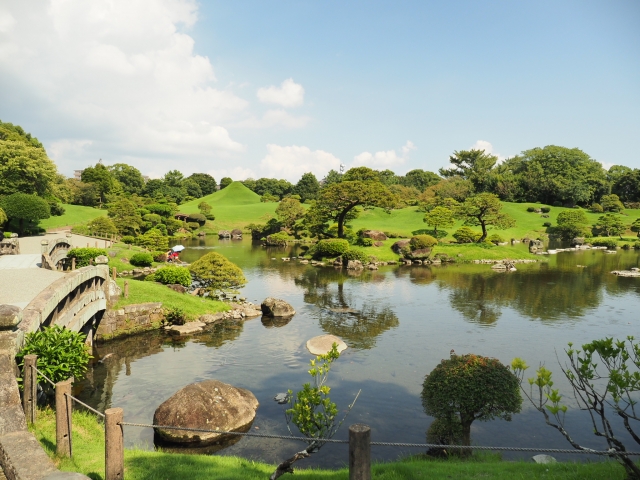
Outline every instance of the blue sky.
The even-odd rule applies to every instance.
[[[272,176],[296,181],[303,172],[312,171],[319,177],[340,164],[390,168],[400,174],[416,167],[437,172],[455,149],[484,148],[505,159],[529,148],[551,144],[580,148],[605,165],[620,164],[640,168],[636,147],[640,123],[640,1],[487,2],[475,1],[427,2],[342,2],[264,1],[114,0],[107,2],[33,0],[29,8],[9,0],[0,0],[0,119],[19,124],[38,136],[65,175],[102,159],[106,163],[127,162],[156,177],[175,167],[186,173],[201,171],[234,178]]]

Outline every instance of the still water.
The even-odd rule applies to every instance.
[[[257,304],[267,296],[281,298],[292,304],[298,313],[289,321],[276,321],[258,318],[239,323],[210,326],[205,333],[180,341],[156,331],[99,346],[97,355],[116,354],[102,364],[94,365],[84,383],[80,398],[101,410],[114,406],[123,407],[127,422],[151,423],[155,408],[186,384],[212,378],[251,390],[260,402],[252,432],[288,435],[282,406],[272,400],[277,393],[295,389],[308,380],[308,363],[312,356],[304,347],[308,338],[327,333],[342,337],[349,347],[330,371],[331,398],[343,410],[361,389],[362,393],[336,438],[347,439],[349,423],[370,424],[374,441],[423,443],[431,419],[424,414],[419,396],[424,378],[451,351],[496,357],[507,365],[518,355],[534,367],[543,362],[556,373],[556,385],[567,394],[567,403],[574,403],[557,365],[568,342],[579,344],[607,336],[620,338],[639,334],[637,313],[640,309],[640,278],[619,278],[608,272],[640,266],[638,253],[623,250],[612,256],[599,251],[566,252],[544,258],[540,263],[518,265],[518,272],[498,273],[486,265],[388,266],[355,274],[331,267],[317,267],[279,260],[299,253],[298,246],[269,250],[248,240],[237,241],[210,239],[189,242],[181,257],[188,263],[213,250],[223,254],[242,268],[248,281],[241,294]],[[558,432],[545,425],[541,415],[524,402],[522,412],[510,421],[474,422],[471,441],[478,445],[571,448]],[[304,446],[294,441],[245,438],[216,454],[279,462]],[[302,465],[341,466],[348,462],[346,446],[329,444]],[[570,412],[567,416],[567,429],[586,446],[600,447],[586,416]],[[125,427],[126,446],[154,449],[152,429]],[[372,456],[379,461],[421,451],[407,448],[373,447]]]

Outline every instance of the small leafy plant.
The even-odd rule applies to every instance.
[[[56,325],[26,335],[24,348],[16,356],[19,366],[23,368],[25,355],[32,354],[37,355],[37,369],[55,383],[74,377],[76,381],[82,378],[86,372],[88,363],[91,358],[88,347],[85,343],[86,336],[81,333],[71,331]],[[44,383],[44,378],[39,374],[38,381]]]
[[[130,263],[135,266],[144,267],[150,267],[153,262],[153,256],[149,253],[136,253],[130,257]]]
[[[176,307],[177,308],[172,308],[166,309],[164,313],[165,315],[165,320],[168,324],[175,325],[183,325],[187,322],[187,318],[184,310]]]
[[[287,426],[291,434],[291,423],[295,425],[301,434],[308,438],[308,447],[280,464],[274,473],[270,476],[270,480],[275,480],[285,473],[293,473],[292,465],[295,461],[309,457],[311,453],[318,451],[326,442],[325,440],[332,438],[346,418],[359,396],[359,392],[341,420],[337,422],[338,407],[329,397],[330,389],[326,382],[332,364],[339,356],[336,343],[333,343],[332,348],[328,353],[321,355],[310,361],[310,368],[308,372],[313,379],[313,384],[305,383],[300,391],[294,396],[292,391],[288,390],[289,400],[289,407],[285,412]]]

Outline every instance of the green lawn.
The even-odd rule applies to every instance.
[[[278,205],[277,203],[266,203],[260,202],[260,196],[251,191],[240,182],[233,182],[227,187],[208,196],[185,203],[179,206],[179,211],[183,213],[199,213],[197,206],[202,200],[212,206],[212,212],[216,217],[212,227],[216,231],[225,229],[230,230],[236,228],[241,229],[249,223],[265,223],[268,219],[276,216],[275,211]]]
[[[100,216],[107,216],[107,210],[100,210],[90,207],[74,205],[64,204],[65,212],[63,216],[51,216],[50,218],[40,221],[39,225],[46,230],[57,229],[63,227],[72,226],[86,223]]]
[[[623,468],[611,461],[592,463],[563,463],[540,465],[524,461],[516,462],[502,461],[493,454],[475,456],[468,460],[435,460],[418,457],[403,459],[394,462],[373,464],[371,477],[380,480],[447,479],[473,479],[484,478],[509,480],[514,479],[550,479],[557,480],[600,479],[623,480],[625,476]],[[172,454],[155,451],[125,450],[125,479],[130,480],[170,480],[187,478],[191,480],[223,479],[228,480],[265,480],[274,470],[276,466],[241,458],[211,455]],[[94,480],[104,480],[104,427],[94,414],[74,410],[72,424],[73,456],[71,459],[55,457],[55,413],[50,409],[38,410],[37,422],[30,429],[61,470],[83,473]],[[286,478],[310,480],[346,480],[350,477],[347,468],[336,470],[306,469],[302,460],[295,465],[295,476]],[[345,464],[348,458],[347,446],[345,445]]]
[[[189,320],[194,320],[204,314],[226,311],[230,309],[227,303],[187,294],[183,294],[176,292],[164,285],[152,282],[127,279],[129,286],[129,298],[125,299],[121,298],[118,303],[111,308],[116,310],[126,305],[153,302],[162,302],[164,308],[172,309],[177,308],[182,309],[185,313]],[[124,278],[117,278],[117,284],[124,290]]]

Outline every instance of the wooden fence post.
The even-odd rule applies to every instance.
[[[31,424],[35,423],[36,419],[37,389],[37,373],[33,367],[37,367],[37,355],[25,355],[24,359],[23,376],[23,384],[24,388],[23,399],[23,409],[25,413],[27,423]]]
[[[105,480],[123,480],[124,476],[124,463],[123,428],[120,424],[123,420],[123,408],[110,408],[105,411]]]
[[[349,480],[371,480],[370,430],[369,426],[362,424],[354,424],[349,427]]]
[[[76,258],[74,257],[72,257],[71,262],[71,267],[72,271],[75,271],[76,265]]]
[[[62,456],[71,457],[72,453],[72,441],[71,437],[72,427],[72,409],[71,388],[73,381],[73,377],[66,380],[56,383],[55,390],[56,412],[56,451],[57,455]]]
[[[129,295],[129,282],[126,280],[125,279],[124,286],[124,298],[127,299],[128,299]]]
[[[112,277],[113,281],[116,281],[117,277],[117,269],[118,268],[114,267],[112,269]]]

